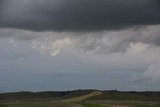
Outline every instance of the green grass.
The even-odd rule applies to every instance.
[[[120,101],[124,100],[125,102],[125,100],[130,101],[158,101],[159,102],[160,101],[160,97],[151,97],[153,96],[149,97],[148,97],[144,95],[133,94],[129,93],[119,92],[103,92],[102,94],[88,98],[88,100],[116,100]]]
[[[105,102],[107,103],[102,102],[104,103],[100,102],[102,103],[98,102],[82,102],[84,101],[80,102],[65,102],[61,101],[63,102],[14,102],[2,103],[1,102],[0,107],[112,107],[113,103]],[[148,103],[150,102],[143,102],[131,103],[117,102],[119,103],[114,103],[114,105],[118,105],[130,107],[160,107],[160,103],[152,102]]]
[[[95,104],[83,103],[82,105],[85,107],[113,107],[109,105],[105,105]]]
[[[13,103],[8,103],[0,104],[0,107],[76,107],[77,106],[78,107],[78,104],[76,104],[69,102],[47,102],[49,103],[45,102],[15,102]]]
[[[91,92],[92,93],[97,91],[98,90],[75,90],[73,91],[53,91],[35,92],[27,92],[23,91],[21,92],[5,93],[1,93],[0,96],[0,102],[21,101],[30,101],[28,102],[35,101],[43,102],[46,101],[57,101],[69,99],[72,100],[78,99],[83,100],[89,97],[88,100],[122,100],[139,101],[153,101],[160,102],[160,92],[156,91],[158,92],[122,92],[114,90],[110,91],[98,91],[101,92],[103,93],[96,96],[92,96]]]
[[[110,91],[104,91],[86,90],[78,90],[74,91],[54,92],[40,92],[36,93],[28,92],[8,93],[0,94],[0,107],[112,107],[112,105],[118,105],[130,107],[160,107],[160,92],[130,92]]]
[[[102,92],[96,91],[85,95],[80,96],[67,99],[63,100],[64,101],[81,101],[91,97],[96,96],[102,94]]]
[[[140,102],[136,101],[137,102],[133,101],[115,101],[111,100],[113,101],[109,100],[97,100],[99,101],[94,100],[90,101],[92,100],[88,101],[84,101],[83,103],[89,104],[104,105],[114,105],[118,106],[119,104],[119,106],[132,107],[160,107],[160,102],[148,102],[138,101]]]
[[[160,104],[158,103],[143,103],[139,104],[133,104],[129,107],[160,107]]]

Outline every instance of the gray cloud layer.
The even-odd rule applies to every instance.
[[[50,32],[52,31],[44,32],[35,32],[26,30],[12,29],[7,28],[1,29],[0,30],[0,37],[3,38],[13,38],[22,41],[31,41],[34,48],[41,50],[42,52],[46,52],[52,54],[53,56],[58,54],[59,53],[64,49],[68,50],[69,51],[73,49],[74,51],[78,52],[82,51],[87,52],[92,52],[92,51],[99,54],[103,54],[119,52],[123,53],[127,52],[128,48],[131,47],[131,51],[134,50],[138,51],[138,52],[144,49],[148,49],[153,46],[154,47],[160,47],[160,25],[155,25],[153,26],[145,26],[147,27],[136,29],[138,30],[132,29],[127,29],[116,31],[110,31],[90,32],[81,33],[79,32]]]
[[[0,0],[0,27],[4,27],[15,28],[25,29],[37,31],[44,31],[48,30],[57,31],[87,31],[108,30],[116,30],[129,27],[140,25],[151,25],[160,24],[160,4],[159,0],[20,0]]]

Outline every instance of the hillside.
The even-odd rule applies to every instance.
[[[57,100],[61,100],[75,97],[82,96],[88,94],[89,94],[95,91],[96,90],[76,90],[72,91],[52,91],[36,92],[28,92],[24,91],[20,92],[4,93],[1,93],[0,96],[0,101],[25,101],[23,100],[32,101],[38,101],[36,100],[40,101],[43,100],[43,101],[47,100],[46,101],[52,100],[50,101]]]
[[[122,100],[143,101],[156,101],[160,102],[160,92],[128,92],[114,91],[106,91],[88,90],[75,90],[73,91],[53,91],[35,92],[27,92],[23,91],[21,92],[3,93],[0,94],[0,100],[1,102],[6,101],[61,101],[79,99],[84,100]],[[94,92],[98,92],[98,94],[97,95],[93,95]]]
[[[160,107],[160,92],[123,92],[114,90],[112,91],[107,91],[89,90],[76,90],[72,91],[55,91],[35,92],[27,92],[21,91],[23,92],[4,93],[0,94],[0,107]]]
[[[99,95],[88,98],[87,100],[123,100],[138,101],[156,101],[160,102],[160,92],[128,92],[112,91],[103,91],[103,93]]]

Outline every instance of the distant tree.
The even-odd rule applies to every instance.
[[[117,89],[115,89],[114,92],[117,92]]]

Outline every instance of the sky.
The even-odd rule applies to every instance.
[[[156,91],[160,90],[160,13],[160,0],[20,0],[0,0],[0,92],[23,91],[46,91],[84,89],[89,89],[110,90],[115,89],[125,91]]]

